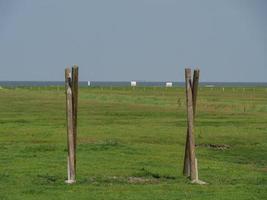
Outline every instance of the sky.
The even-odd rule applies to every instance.
[[[87,81],[128,81],[132,80],[149,81],[184,81],[184,67],[200,68],[201,74],[201,81],[230,82],[267,82],[267,0],[262,0],[108,0],[0,0],[0,81],[64,81],[64,70],[67,65],[79,64],[80,80]]]

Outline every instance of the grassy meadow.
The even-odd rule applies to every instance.
[[[73,185],[64,184],[67,175],[66,162],[67,155],[66,142],[66,127],[65,96],[63,87],[26,87],[22,88],[6,88],[0,89],[0,200],[7,200],[25,199],[30,200],[48,200],[83,199],[98,200],[102,199],[123,200],[142,200],[146,199],[163,200],[203,199],[208,200],[242,200],[267,199],[267,89],[262,87],[254,88],[223,88],[200,88],[198,98],[195,134],[197,146],[196,150],[199,166],[199,178],[209,185],[192,185],[182,174],[186,126],[185,89],[178,87],[171,88],[151,87],[101,87],[79,88],[77,167],[77,183]]]

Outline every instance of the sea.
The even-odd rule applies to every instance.
[[[25,87],[29,86],[30,87],[39,86],[37,87],[46,86],[64,86],[64,81],[0,81],[0,87]],[[267,82],[200,82],[200,86],[207,87],[267,87]],[[126,87],[131,85],[131,81],[90,81],[90,87]],[[164,87],[166,86],[166,82],[161,82],[141,81],[137,81],[137,86],[150,87],[148,86],[155,87]],[[172,82],[172,86],[180,87],[184,87],[184,82]],[[79,85],[83,87],[88,87],[88,81],[81,81],[80,80]]]

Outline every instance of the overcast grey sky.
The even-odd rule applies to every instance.
[[[200,66],[202,81],[254,81],[267,82],[267,0],[261,0],[111,0],[0,0],[0,80],[18,80],[55,81],[64,79],[64,69],[67,64],[78,64],[80,68],[80,80],[107,80],[111,81],[130,80],[165,81],[170,80],[183,82],[185,66]]]

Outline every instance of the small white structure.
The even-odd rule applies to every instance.
[[[138,84],[137,83],[136,81],[131,81],[131,86],[134,87]]]
[[[91,86],[91,82],[89,80],[88,82],[88,86]]]
[[[213,88],[215,86],[213,85],[205,85],[206,88]]]
[[[166,87],[172,87],[173,85],[173,83],[171,82],[166,82]]]

